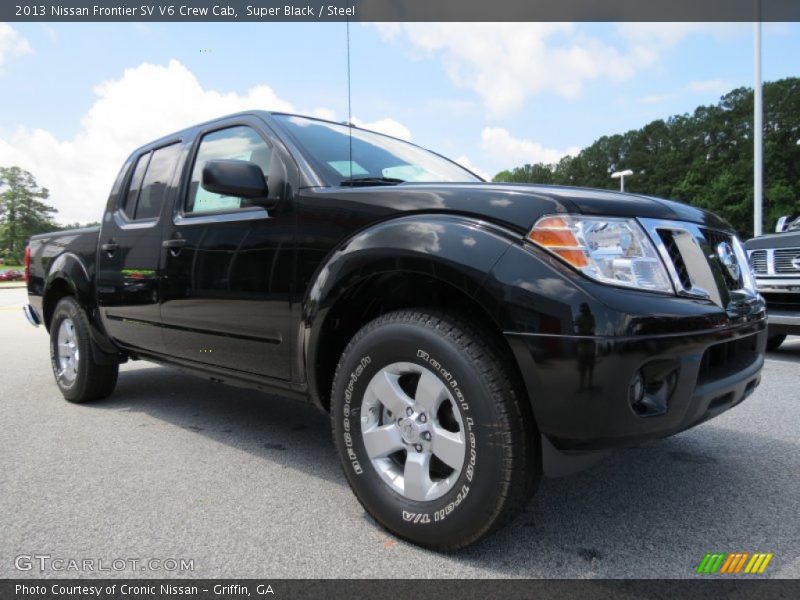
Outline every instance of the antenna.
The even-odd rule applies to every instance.
[[[346,33],[347,55],[347,86],[348,108],[349,145],[349,178],[352,179],[353,175],[352,135],[352,119],[351,96],[351,70],[350,47],[350,37],[349,16],[346,20]]]

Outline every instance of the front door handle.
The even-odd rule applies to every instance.
[[[101,250],[107,253],[108,257],[112,257],[113,255],[120,246],[116,243],[112,241],[101,245]]]
[[[177,257],[180,253],[181,249],[186,245],[186,240],[182,238],[173,238],[162,242],[162,246],[168,249],[173,257]]]

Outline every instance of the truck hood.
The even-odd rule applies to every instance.
[[[640,195],[603,190],[568,187],[524,184],[479,183],[408,183],[394,186],[354,188],[350,189],[332,188],[317,189],[321,193],[334,195],[344,203],[350,201],[369,204],[371,212],[418,211],[452,212],[472,215],[525,232],[529,231],[538,218],[546,214],[573,213],[602,216],[631,217],[686,221],[711,228],[732,231],[732,226],[712,213],[677,202]]]
[[[746,249],[750,250],[763,249],[795,248],[800,247],[800,231],[793,231],[791,232],[786,232],[769,234],[748,240],[745,244]]]

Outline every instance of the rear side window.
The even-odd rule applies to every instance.
[[[128,190],[122,205],[123,210],[129,219],[134,219],[136,207],[136,203],[141,189],[141,185],[150,159],[151,153],[147,153],[139,157],[136,163]]]
[[[124,205],[124,211],[128,217],[134,220],[143,220],[156,219],[159,215],[179,156],[180,144],[176,143],[158,149],[139,158],[135,167]]]
[[[194,163],[185,211],[189,213],[197,213],[232,210],[242,207],[243,202],[242,198],[222,195],[207,191],[202,186],[202,170],[207,161],[215,159],[231,159],[255,162],[266,176],[269,172],[272,155],[272,149],[256,131],[246,126],[236,126],[206,134],[201,140]]]

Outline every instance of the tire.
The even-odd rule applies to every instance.
[[[768,336],[766,347],[767,351],[776,351],[782,344],[785,340],[787,336],[785,335],[774,335],[769,337]]]
[[[117,381],[119,364],[98,364],[94,359],[92,352],[88,321],[83,310],[73,297],[65,297],[59,301],[54,311],[50,327],[50,345],[51,363],[56,382],[64,398],[70,402],[81,403],[103,399],[112,393]]]
[[[383,315],[360,329],[343,352],[333,381],[331,410],[334,439],[346,477],[363,508],[389,531],[415,544],[440,551],[463,548],[496,531],[522,511],[532,495],[540,476],[537,434],[529,406],[509,362],[492,337],[449,315],[422,310],[404,310]]]

